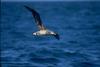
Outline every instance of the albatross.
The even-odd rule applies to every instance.
[[[42,36],[46,35],[50,36],[51,35],[55,37],[55,38],[59,40],[60,39],[58,34],[52,31],[47,29],[43,24],[40,17],[39,13],[33,9],[27,6],[24,6],[25,8],[29,10],[32,14],[33,18],[34,18],[37,25],[39,29],[39,31],[35,32],[33,32],[33,35],[38,36]]]

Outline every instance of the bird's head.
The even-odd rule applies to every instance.
[[[38,35],[35,33],[37,32],[33,33],[33,35]]]
[[[56,33],[52,32],[49,34],[56,35]]]

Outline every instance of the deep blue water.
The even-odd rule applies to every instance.
[[[1,20],[0,24],[1,24],[0,28],[1,36],[0,34],[1,42],[1,60],[2,67],[100,67],[100,2],[2,2],[1,5]],[[39,12],[42,20],[44,24],[46,27],[59,33],[60,37],[60,40],[56,40],[55,38],[50,36],[44,37],[37,37],[32,35],[32,33],[37,31],[38,30],[33,18],[32,17],[31,13],[26,9],[25,10],[24,5],[27,5],[33,8]]]

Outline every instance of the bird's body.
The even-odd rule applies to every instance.
[[[42,23],[39,13],[38,13],[33,9],[27,6],[24,7],[28,9],[28,10],[32,12],[32,15],[35,20],[36,24],[38,25],[39,31],[33,33],[33,35],[37,36],[41,36],[50,35],[55,36],[59,41],[59,35],[56,33],[50,30],[46,29]]]
[[[52,31],[48,30],[39,30],[41,31],[34,32],[33,35],[39,35],[37,36],[46,35],[55,35],[57,34]]]

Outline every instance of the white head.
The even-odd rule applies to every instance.
[[[55,33],[54,32],[50,32],[50,34],[55,35]]]
[[[36,31],[35,33],[32,34],[35,35],[36,35]]]

